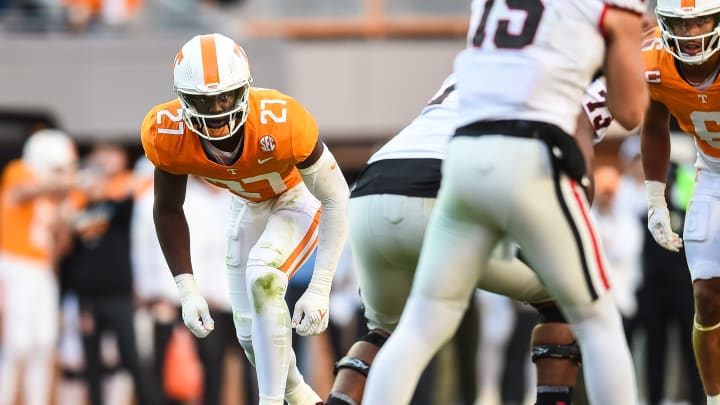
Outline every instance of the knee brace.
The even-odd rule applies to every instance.
[[[578,344],[575,341],[569,344],[547,345],[540,345],[532,347],[531,355],[531,359],[534,363],[541,359],[548,358],[572,360],[578,364],[581,364],[581,355]]]
[[[362,360],[354,357],[345,356],[335,363],[333,374],[336,375],[341,368],[347,368],[357,372],[367,377],[370,366],[371,365]],[[380,349],[384,344],[388,337],[380,333],[375,328],[363,336],[359,338],[356,342],[360,342],[362,341],[370,343],[376,346]]]
[[[571,342],[573,343],[552,345],[548,344],[533,346],[531,352],[531,358],[534,363],[541,359],[548,358],[572,360],[579,365],[581,364],[581,353],[576,341]],[[567,321],[556,305],[552,304],[533,304],[539,314],[538,324],[549,323],[560,323],[567,324]]]

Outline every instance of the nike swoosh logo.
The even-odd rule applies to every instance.
[[[263,164],[268,162],[269,161],[273,159],[273,157],[269,157],[265,159],[259,159],[257,160],[258,164],[262,165]]]

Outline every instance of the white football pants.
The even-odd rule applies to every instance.
[[[256,367],[261,403],[281,403],[287,392],[294,392],[306,384],[295,363],[295,356],[291,347],[290,313],[284,298],[288,280],[308,258],[317,244],[320,213],[320,203],[309,191],[303,182],[276,198],[260,203],[248,202],[237,197],[233,197],[226,250],[226,262],[228,270],[228,282],[237,336],[248,357]]]
[[[585,196],[579,185],[564,175],[554,176],[546,145],[538,140],[502,136],[456,137],[450,142],[447,159],[443,165],[443,181],[436,207],[429,222],[418,267],[409,298],[398,326],[376,358],[370,371],[364,398],[368,404],[407,404],[422,371],[435,353],[455,332],[475,287],[483,279],[491,251],[500,239],[506,237],[515,241],[568,320],[579,343],[585,366],[585,379],[590,401],[594,404],[637,404],[635,377],[619,314],[608,292],[610,287]],[[402,364],[403,372],[397,373],[397,366]]]

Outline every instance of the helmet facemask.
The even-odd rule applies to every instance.
[[[183,118],[190,129],[204,139],[215,141],[226,139],[234,135],[245,123],[248,113],[248,102],[250,87],[252,78],[232,89],[214,93],[204,93],[190,91],[183,89],[175,89],[183,109]],[[221,106],[222,112],[216,112],[211,111],[217,103]]]
[[[690,65],[695,65],[704,63],[720,50],[720,13],[707,14],[703,15],[691,15],[685,16],[665,15],[658,12],[658,22],[661,30],[663,43],[666,51],[673,55],[677,60]],[[713,28],[708,32],[703,34],[692,36],[686,36],[675,34],[675,29],[680,26],[687,25],[695,25],[700,26],[712,23]],[[698,41],[700,49],[697,53],[691,54],[683,51],[682,46],[689,41]]]

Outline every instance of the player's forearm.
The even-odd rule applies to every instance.
[[[192,273],[192,268],[190,258],[190,241],[189,230],[184,212],[166,211],[156,209],[153,215],[159,242],[164,256],[173,276],[185,273]]]
[[[670,138],[669,133],[655,129],[650,126],[645,126],[642,131],[641,136],[641,153],[645,179],[665,183],[668,170],[670,155]]]

